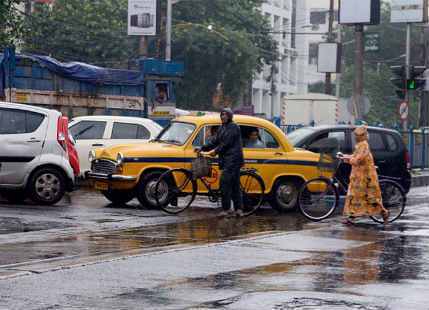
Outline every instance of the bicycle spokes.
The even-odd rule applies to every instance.
[[[250,215],[258,209],[262,203],[265,189],[261,179],[258,175],[248,172],[242,172],[240,175],[240,187],[242,195],[244,212],[245,215]]]
[[[182,169],[174,169],[166,172],[160,176],[156,186],[156,195],[158,206],[163,210],[168,213],[176,214],[186,209],[194,201],[196,189],[196,184],[189,171]]]

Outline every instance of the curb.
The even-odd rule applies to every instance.
[[[413,175],[412,178],[411,186],[412,188],[417,187],[428,186],[429,184],[429,174],[423,174],[421,175]]]

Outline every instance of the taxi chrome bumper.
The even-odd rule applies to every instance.
[[[129,176],[114,174],[109,174],[99,173],[88,171],[85,173],[85,177],[88,179],[98,180],[113,181],[136,181],[138,177],[134,176]]]

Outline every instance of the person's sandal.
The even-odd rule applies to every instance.
[[[384,225],[388,224],[389,222],[389,212],[390,211],[386,210],[382,212],[383,222],[384,220]]]
[[[344,219],[342,223],[345,225],[353,225],[356,223],[353,221],[354,217],[348,217]]]

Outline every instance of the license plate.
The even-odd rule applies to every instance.
[[[108,190],[108,184],[103,182],[95,182],[95,189],[98,190]]]

